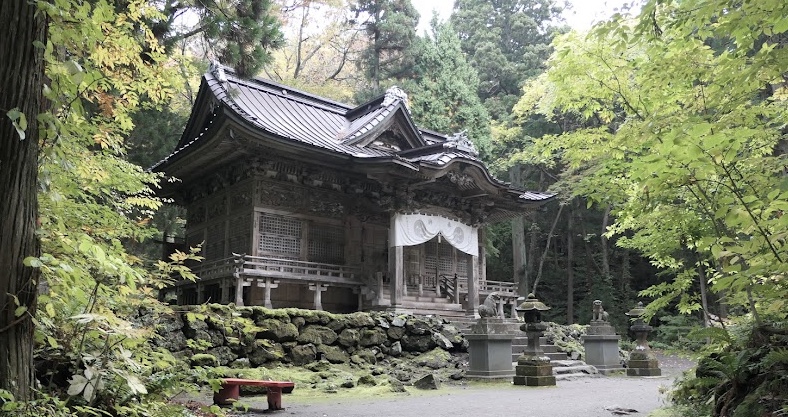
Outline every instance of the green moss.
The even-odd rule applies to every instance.
[[[213,355],[204,353],[194,354],[190,359],[191,365],[194,366],[214,367],[218,366],[218,362],[217,358]]]

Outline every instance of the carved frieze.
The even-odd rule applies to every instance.
[[[256,188],[256,204],[265,206],[278,207],[284,207],[296,209],[300,209],[304,208],[307,201],[306,197],[301,189],[293,187],[287,187],[272,181],[258,180]]]

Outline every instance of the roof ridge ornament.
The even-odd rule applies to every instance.
[[[213,59],[209,67],[209,72],[215,75],[220,82],[225,83],[228,81],[227,77],[224,70],[224,66],[216,59]]]
[[[404,90],[399,87],[395,86],[391,86],[386,90],[382,106],[386,107],[395,103],[398,101],[402,101],[405,107],[409,112],[409,99],[407,94]]]
[[[456,149],[457,151],[464,152],[478,157],[479,153],[475,146],[467,136],[467,130],[463,130],[452,135],[444,142],[443,147],[449,149]]]

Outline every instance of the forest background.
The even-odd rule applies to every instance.
[[[48,378],[40,406],[68,412],[107,409],[131,415],[153,415],[182,378],[172,358],[145,343],[153,333],[126,320],[141,308],[167,312],[154,296],[176,273],[191,277],[183,262],[200,256],[195,252],[160,262],[155,240],[180,233],[183,223],[178,209],[157,198],[153,190],[163,179],[144,170],[171,152],[181,133],[202,74],[214,58],[247,76],[257,75],[339,101],[360,103],[396,84],[409,93],[411,115],[419,126],[447,133],[466,130],[495,174],[527,189],[558,192],[559,200],[512,223],[489,226],[487,267],[490,279],[517,281],[523,294],[533,290],[552,308],[549,319],[565,323],[588,322],[592,300],[601,298],[622,333],[628,324],[623,314],[639,300],[649,301],[648,312],[676,335],[697,322],[708,329],[697,333],[707,353],[730,359],[709,384],[686,385],[715,399],[713,413],[740,396],[740,371],[756,369],[772,391],[784,387],[787,372],[785,255],[786,211],[785,150],[788,6],[781,1],[733,2],[718,0],[643,2],[630,15],[625,8],[583,35],[561,24],[562,5],[551,0],[457,0],[447,22],[432,19],[428,33],[416,32],[419,16],[409,0],[242,0],[209,2],[124,0],[8,0],[0,5],[0,50],[5,58],[0,69],[0,138],[1,246],[0,257],[0,390],[5,409],[36,396],[34,362]],[[775,350],[756,350],[774,343]]]

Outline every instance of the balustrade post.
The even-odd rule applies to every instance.
[[[453,280],[454,292],[454,303],[459,305],[460,301],[459,280],[458,276],[455,272]]]

